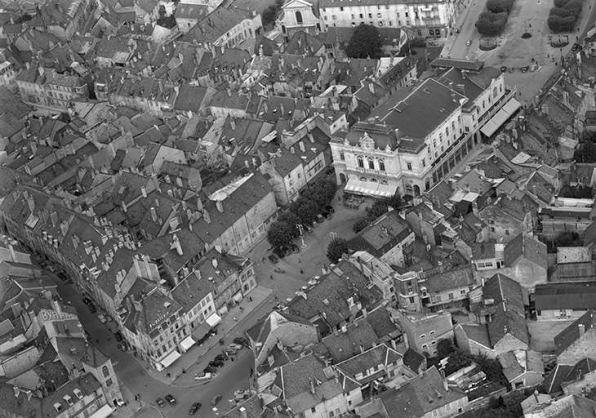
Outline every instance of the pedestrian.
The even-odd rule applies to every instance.
[[[96,343],[99,343],[99,339],[96,339]]]
[[[249,301],[252,302],[253,301],[252,297],[249,297]]]
[[[272,280],[273,280],[273,276],[271,273],[270,278]]]

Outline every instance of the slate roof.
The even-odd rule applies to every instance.
[[[466,265],[460,266],[447,270],[437,270],[434,274],[424,275],[424,285],[430,293],[439,293],[447,290],[458,289],[464,287],[470,287],[475,284],[474,271],[473,267],[470,263]]]
[[[338,331],[323,338],[322,342],[335,363],[345,361],[363,350],[367,350],[380,341],[370,324],[366,321],[358,321],[346,327],[346,331]]]
[[[506,244],[504,252],[504,262],[506,267],[514,267],[517,262],[523,257],[546,270],[548,268],[547,263],[547,249],[545,244],[534,238],[522,232]]]
[[[401,217],[397,211],[393,210],[373,221],[375,222],[358,233],[357,236],[348,242],[348,247],[356,251],[363,250],[368,252],[376,257],[381,257],[397,245],[406,239],[412,232],[407,222]]]
[[[412,379],[399,388],[381,393],[380,399],[389,418],[419,418],[425,416],[435,410],[442,408],[446,405],[466,397],[466,394],[456,389],[445,390],[441,376],[437,369],[433,366],[421,375]]]
[[[398,103],[382,118],[383,122],[399,130],[403,136],[400,145],[400,149],[417,152],[426,146],[424,139],[447,119],[460,105],[459,100],[466,98],[462,95],[454,92],[434,79],[427,79],[417,86],[405,99]]]
[[[592,309],[596,309],[596,282],[576,282],[572,283],[552,283],[538,284],[535,289],[535,306],[538,311],[548,310],[571,309],[577,311]]]
[[[423,355],[410,348],[408,348],[403,355],[403,361],[404,365],[408,367],[411,371],[417,372],[424,363],[425,363],[426,359]]]
[[[581,335],[580,330],[580,325],[583,325],[584,331],[587,332],[593,328],[596,323],[594,319],[594,311],[590,310],[583,315],[554,337],[555,349],[555,354],[558,356],[564,352],[568,348],[579,339]]]
[[[312,407],[320,404],[322,398],[330,400],[343,394],[343,389],[339,383],[333,378],[329,379],[323,371],[325,365],[313,355],[307,355],[281,367],[274,382],[276,386],[282,389],[283,395],[287,405],[295,413],[300,413],[310,409]],[[311,382],[314,382],[315,390],[315,394],[311,393]]]
[[[493,299],[495,310],[493,314],[492,320],[488,325],[488,333],[490,341],[492,347],[508,333],[525,343],[529,343],[529,336],[526,325],[523,292],[520,284],[512,279],[501,274],[496,274],[487,281],[483,288],[483,300]]]
[[[344,361],[336,365],[336,368],[344,374],[355,379],[358,374],[367,372],[371,369],[375,369],[376,371],[359,380],[359,383],[363,385],[386,374],[385,370],[380,367],[387,367],[391,365],[397,365],[402,359],[402,355],[396,351],[383,344],[371,348]]]
[[[374,286],[369,288],[369,281],[354,265],[342,259],[332,271],[321,278],[318,284],[305,291],[307,297],[297,296],[288,304],[289,312],[308,320],[318,314],[322,315],[325,321],[332,329],[347,320],[351,314],[347,300],[352,296],[355,304],[360,301],[363,307],[371,307],[381,299],[381,291]]]

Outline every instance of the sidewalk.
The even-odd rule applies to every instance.
[[[242,328],[243,320],[274,298],[272,290],[259,285],[244,299],[237,305],[229,310],[217,327],[217,334],[209,338],[199,346],[195,345],[171,366],[160,372],[153,369],[147,362],[135,357],[137,361],[151,377],[170,386],[187,388],[200,386],[207,382],[194,380],[195,375],[203,375],[203,370],[214,357],[222,352],[223,347],[219,343],[219,339],[224,339],[226,347],[235,337],[243,336],[244,330],[235,328]],[[230,365],[227,361],[224,368]]]

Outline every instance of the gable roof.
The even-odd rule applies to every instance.
[[[548,310],[571,309],[578,311],[592,309],[596,309],[596,282],[575,282],[573,283],[549,283],[536,285],[534,296],[535,298],[535,306],[537,311]]]
[[[446,389],[443,384],[442,378],[437,369],[433,366],[421,375],[414,378],[406,383],[398,389],[385,391],[380,396],[381,401],[389,418],[420,418],[431,412],[444,407],[444,406],[467,396],[465,394],[456,389]]]
[[[403,358],[401,354],[383,344],[371,348],[344,361],[336,365],[337,369],[347,376],[356,379],[358,374],[364,374],[373,368],[376,371],[367,375],[363,378],[358,380],[361,386],[384,375],[387,371],[383,368],[398,362]]]
[[[504,260],[506,267],[513,267],[521,257],[523,257],[546,270],[547,268],[547,259],[546,255],[547,251],[546,245],[535,238],[522,232],[506,244],[504,252]]]
[[[584,332],[587,332],[593,328],[595,323],[594,316],[594,311],[590,310],[583,315],[554,337],[555,349],[555,353],[558,357],[561,354],[574,343],[580,339]],[[583,325],[583,331],[579,330]]]
[[[354,250],[363,250],[368,252],[376,257],[381,257],[398,244],[408,237],[412,232],[407,222],[403,220],[397,211],[393,210],[378,218],[372,225],[371,225],[359,232],[356,237],[349,241],[348,246]]]

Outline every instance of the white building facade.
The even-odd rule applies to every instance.
[[[444,37],[448,35],[449,31],[455,25],[456,11],[455,2],[444,0],[431,1],[427,0],[413,0],[392,2],[388,0],[319,0],[319,7],[321,18],[327,27],[353,27],[363,24],[367,24],[379,27],[408,27],[415,30],[419,37]]]

